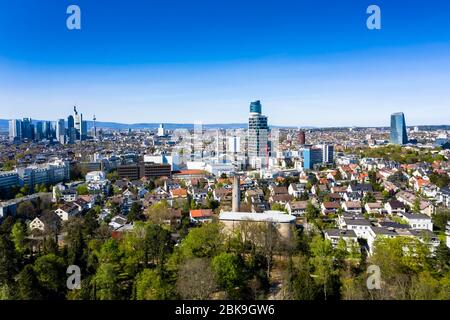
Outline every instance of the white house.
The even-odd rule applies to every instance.
[[[352,246],[352,244],[357,244],[358,242],[358,238],[353,230],[327,229],[324,233],[325,239],[329,240],[332,244],[334,247],[338,245],[339,241],[342,239],[346,241],[347,245],[347,249],[350,250]]]
[[[396,214],[401,214],[406,212],[406,208],[403,203],[400,202],[396,200],[392,200],[392,201],[386,203],[385,205],[385,209],[387,212],[387,213],[391,215]]]
[[[361,214],[362,212],[362,207],[361,202],[357,201],[347,201],[342,204],[342,209],[346,212],[354,214]]]
[[[45,226],[43,222],[38,218],[35,218],[34,220],[30,222],[29,227],[29,228],[31,231],[36,230],[44,231],[45,230]]]
[[[354,231],[357,237],[360,238],[365,239],[367,240],[371,226],[372,226],[369,220],[365,219],[345,218],[341,219],[340,220],[340,228],[346,230],[350,230]]]
[[[381,214],[383,211],[383,205],[380,203],[376,202],[374,203],[366,203],[364,208],[367,213],[376,214]]]
[[[291,183],[289,186],[288,190],[288,194],[294,197],[295,198],[299,198],[305,191],[305,185],[303,184],[295,184]]]
[[[55,213],[62,219],[60,220],[66,221],[71,217],[76,216],[80,211],[78,206],[73,204],[66,204],[64,205],[56,210],[55,209]]]
[[[308,206],[308,201],[290,201],[292,202],[288,202],[285,207],[289,214],[296,216],[301,216],[305,214],[307,206]]]
[[[420,230],[426,230],[433,231],[433,226],[432,219],[428,216],[424,214],[414,214],[404,213],[400,215],[404,220],[408,222],[409,226],[413,229]]]

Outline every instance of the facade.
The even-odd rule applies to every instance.
[[[306,143],[306,136],[305,131],[301,130],[298,133],[298,141],[299,145],[305,145]]]
[[[63,119],[59,119],[56,124],[56,137],[58,141],[62,144],[64,144],[68,141],[66,141],[66,137],[65,120]]]
[[[262,213],[233,212],[221,212],[219,219],[225,226],[225,232],[231,232],[240,226],[241,223],[246,222],[260,224],[272,224],[277,230],[282,238],[287,239],[291,238],[292,234],[292,230],[295,225],[296,217],[291,215],[285,214],[284,212],[272,211],[266,211]]]
[[[334,146],[329,144],[323,144],[319,146],[322,150],[322,162],[328,164],[333,164],[334,162]]]
[[[393,144],[399,145],[403,145],[408,143],[408,140],[406,126],[405,117],[403,113],[395,113],[391,115],[391,125],[390,142]]]
[[[68,144],[72,144],[75,143],[76,139],[76,135],[75,122],[74,117],[71,115],[69,115],[67,121],[67,142]]]
[[[0,199],[5,193],[5,195],[10,192],[11,188],[18,186],[19,186],[19,177],[17,172],[13,171],[8,171],[10,172],[0,172]]]
[[[144,177],[148,179],[157,178],[163,177],[163,176],[171,178],[172,169],[171,171],[172,166],[169,164],[147,163],[139,163],[141,164],[134,163],[136,164],[121,165],[117,167],[119,178],[121,179],[126,178],[130,180],[138,180]]]
[[[303,168],[306,170],[311,170],[313,169],[315,165],[320,164],[323,162],[323,149],[310,146],[307,146],[303,151],[303,157],[304,161],[303,164]]]
[[[262,109],[260,101],[256,101],[251,103],[250,108],[250,114],[248,126],[248,155],[250,158],[261,157],[266,157],[268,150],[268,133],[269,131],[267,117],[261,114]]]
[[[12,142],[16,142],[21,140],[22,138],[21,125],[21,121],[19,120],[10,120],[9,123],[9,140]]]
[[[32,122],[31,118],[23,118],[23,120],[21,122],[21,130],[22,136],[21,134],[21,139],[33,140],[34,138],[34,126],[32,123]]]
[[[19,178],[19,182],[21,186],[28,186],[32,191],[36,185],[49,185],[56,184],[61,182],[70,180],[70,164],[67,162],[58,160],[42,165],[35,165],[24,168],[18,168],[17,171]]]
[[[164,137],[166,134],[165,129],[163,124],[160,124],[160,125],[157,132],[157,136],[160,137]]]

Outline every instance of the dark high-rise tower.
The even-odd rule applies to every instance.
[[[390,142],[393,144],[399,145],[403,145],[408,143],[408,139],[407,135],[406,124],[404,113],[400,112],[399,113],[395,113],[391,115],[391,123]]]
[[[262,109],[260,101],[255,101],[250,104],[250,114],[248,128],[248,154],[250,158],[255,157],[266,157],[267,153],[268,143],[268,121],[266,116],[262,115]]]
[[[305,131],[301,130],[299,130],[298,133],[298,143],[301,145],[305,145],[306,143],[306,136]]]

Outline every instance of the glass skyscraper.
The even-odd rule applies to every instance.
[[[258,157],[266,157],[268,150],[268,130],[269,132],[267,117],[261,114],[262,110],[260,101],[256,101],[251,103],[250,108],[250,113],[248,129],[248,154],[249,158]]]
[[[407,135],[406,124],[404,113],[399,112],[401,113],[395,113],[391,115],[391,127],[390,142],[393,144],[399,145],[403,145],[408,143],[408,139]]]

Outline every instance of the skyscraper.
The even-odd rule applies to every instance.
[[[305,131],[301,130],[299,130],[298,133],[298,141],[299,145],[305,145],[306,143],[306,136]]]
[[[43,139],[44,139],[43,130],[43,123],[41,122],[37,122],[35,128],[35,140],[39,141]]]
[[[9,123],[9,140],[12,142],[20,141],[22,139],[22,135],[21,131],[22,125],[20,120],[10,120]]]
[[[63,119],[59,119],[56,124],[56,137],[58,141],[62,144],[64,144],[67,142],[65,124],[65,120]]]
[[[322,149],[322,162],[328,164],[332,164],[334,161],[334,146],[330,144],[322,144],[317,146],[318,147]]]
[[[400,112],[399,113],[395,113],[391,115],[391,125],[390,142],[393,144],[399,145],[403,145],[408,143],[408,140],[406,128],[406,123],[404,113]]]
[[[315,165],[320,164],[323,162],[323,153],[324,155],[323,149],[319,147],[307,146],[306,146],[303,151],[303,157],[304,163],[303,161],[303,166],[305,170],[310,170],[314,169]]]
[[[268,130],[269,132],[267,117],[262,114],[262,107],[260,101],[255,101],[250,104],[250,112],[248,128],[248,155],[250,158],[259,157],[266,157],[268,150]]]
[[[68,123],[67,128],[67,142],[68,144],[72,144],[75,143],[76,137],[76,133],[74,117],[71,115],[70,115],[67,120]]]
[[[31,118],[23,118],[23,120],[21,122],[21,134],[22,132],[21,138],[24,139],[33,140],[34,134],[34,125],[33,127]]]
[[[52,137],[52,131],[51,122],[48,121],[43,123],[43,135],[45,139],[51,139]]]

